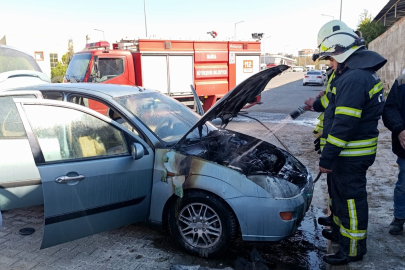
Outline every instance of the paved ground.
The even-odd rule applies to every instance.
[[[252,247],[237,240],[221,258],[206,260],[183,253],[166,232],[143,225],[132,225],[42,250],[39,249],[43,231],[43,207],[34,207],[7,211],[3,213],[4,224],[0,231],[0,269],[64,269],[168,269],[174,264],[199,265],[218,268],[233,267],[235,260],[239,257],[248,258]],[[324,179],[319,181],[316,186],[312,205],[296,235],[277,245],[256,248],[268,262],[271,269],[405,269],[405,234],[398,236],[388,235],[388,225],[392,218],[392,197],[397,171],[395,158],[390,149],[390,133],[382,126],[376,163],[370,168],[368,176],[368,190],[370,210],[370,219],[368,243],[368,252],[364,261],[341,267],[329,267],[322,262],[321,257],[334,247],[321,237],[322,226],[316,225],[316,218],[326,212],[326,185]],[[263,93],[264,104],[249,109],[249,114],[258,117],[267,126],[271,128],[297,158],[310,168],[313,175],[317,173],[317,155],[312,149],[311,125],[315,122],[316,113],[307,112],[296,121],[291,121],[287,114],[303,103],[304,98],[316,95],[323,87],[302,86],[302,73],[287,73],[274,79],[269,83],[267,91]],[[229,128],[261,138],[282,147],[273,135],[256,122],[248,121],[238,117],[235,122],[230,124]],[[37,230],[33,235],[25,236],[18,235],[18,229],[31,226]]]

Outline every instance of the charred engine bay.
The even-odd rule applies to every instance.
[[[305,166],[290,154],[267,142],[242,134],[233,131],[223,130],[215,130],[198,140],[188,140],[181,146],[179,150],[182,154],[196,156],[219,164],[235,170],[245,175],[250,179],[261,186],[259,182],[263,180],[257,180],[261,176],[265,177],[270,176],[276,179],[283,179],[297,186],[301,190],[306,184],[307,172]]]

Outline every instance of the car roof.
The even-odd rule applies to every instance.
[[[16,88],[12,89],[12,91],[25,90],[53,91],[62,91],[83,92],[83,90],[86,92],[95,92],[103,94],[109,96],[113,98],[122,96],[135,94],[149,92],[158,92],[154,90],[149,90],[142,87],[134,86],[123,85],[107,84],[85,83],[53,83],[51,84],[47,84]]]

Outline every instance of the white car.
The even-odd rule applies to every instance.
[[[15,48],[7,46],[0,45],[0,91],[13,88],[48,83],[52,83],[48,75],[44,74],[32,56]]]
[[[303,86],[304,86],[308,84],[324,85],[325,84],[327,80],[327,76],[323,72],[316,70],[310,70],[312,71],[308,71],[305,75],[303,79]]]

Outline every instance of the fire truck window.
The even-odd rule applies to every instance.
[[[74,96],[70,98],[70,102],[89,108],[98,112],[104,115],[117,122],[123,126],[131,132],[139,136],[139,132],[126,121],[116,112],[108,106],[101,102],[93,99],[80,96]]]
[[[124,70],[124,62],[122,58],[99,58],[98,64],[99,62],[98,68],[100,73],[100,77],[95,79],[98,84],[99,83],[103,82],[123,74]]]

